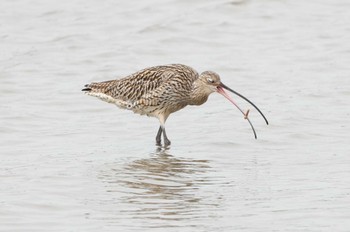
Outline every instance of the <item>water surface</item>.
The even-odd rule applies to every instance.
[[[350,94],[349,64],[350,58],[350,4],[346,1],[224,1],[168,1],[151,0],[136,4],[126,1],[14,1],[6,0],[0,2],[0,65],[0,153],[0,231],[304,231],[350,231],[350,171],[349,140],[350,110],[348,106]],[[257,111],[251,109],[250,117],[258,133],[258,140],[255,140],[249,126],[232,104],[217,94],[213,94],[205,105],[198,107],[188,107],[170,117],[167,123],[167,133],[172,142],[170,149],[157,149],[154,139],[159,125],[157,120],[132,114],[81,93],[80,89],[86,83],[122,77],[145,67],[170,63],[184,63],[200,71],[213,70],[220,74],[224,83],[246,96],[259,106],[271,123],[267,127]],[[240,106],[245,109],[251,107],[235,97]]]

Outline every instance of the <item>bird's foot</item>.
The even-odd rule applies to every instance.
[[[161,141],[156,141],[156,146],[160,147],[161,148],[169,148],[171,144],[171,141],[168,140],[164,142],[164,146],[163,147]]]
[[[171,145],[171,141],[167,139],[165,139],[164,142],[164,146],[167,147]]]

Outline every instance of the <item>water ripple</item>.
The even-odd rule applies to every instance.
[[[155,222],[155,225],[160,226],[154,221],[177,221],[185,219],[202,219],[208,216],[207,212],[209,208],[214,210],[219,207],[218,200],[210,201],[213,196],[208,193],[206,195],[205,187],[216,182],[209,174],[213,171],[208,160],[199,160],[188,158],[175,157],[165,150],[159,150],[151,154],[149,158],[138,159],[124,164],[114,163],[105,166],[105,168],[98,177],[106,186],[106,191],[112,193],[117,192],[120,198],[107,203],[112,204],[119,208],[120,217],[125,217]],[[101,203],[106,205],[106,202]]]

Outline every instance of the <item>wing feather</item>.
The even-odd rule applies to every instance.
[[[165,97],[171,97],[163,93],[168,92],[172,92],[170,89],[177,88],[181,85],[190,91],[191,85],[194,80],[198,78],[198,73],[188,66],[177,64],[171,65],[157,66],[144,69],[121,79],[88,84],[84,90],[90,95],[96,96],[105,101],[116,104],[123,108],[128,108],[130,109],[137,105],[139,109],[147,106],[147,107],[159,105],[162,101],[166,100]]]

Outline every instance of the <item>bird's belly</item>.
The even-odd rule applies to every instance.
[[[188,104],[182,104],[176,103],[178,104],[169,104],[165,105],[145,106],[137,106],[132,109],[133,112],[137,114],[150,116],[151,117],[157,117],[160,115],[168,115],[175,112],[180,110],[186,106]]]

